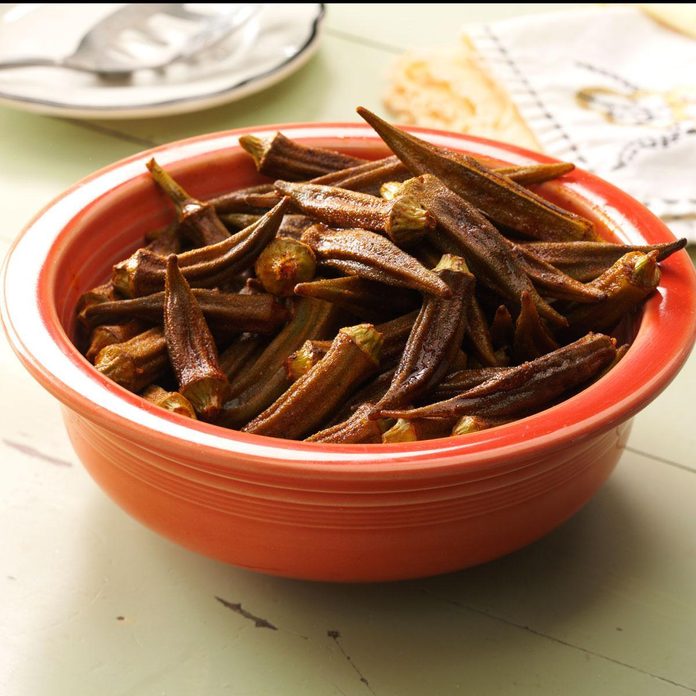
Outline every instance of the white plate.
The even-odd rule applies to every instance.
[[[0,71],[0,103],[29,111],[81,118],[136,118],[177,114],[208,108],[241,98],[266,88],[288,76],[304,64],[317,48],[324,12],[324,4],[265,4],[248,24],[222,44],[190,63],[173,65],[162,71],[141,71],[125,82],[109,82],[95,76],[59,68],[35,67]],[[60,57],[71,53],[91,26],[102,17],[120,6],[116,4],[16,4],[0,6],[0,60],[28,56]]]

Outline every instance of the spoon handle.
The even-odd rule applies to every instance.
[[[27,67],[45,66],[56,67],[62,67],[74,69],[83,69],[76,65],[68,64],[64,60],[45,57],[29,57],[25,58],[21,58],[5,60],[0,61],[0,69],[9,69]]]

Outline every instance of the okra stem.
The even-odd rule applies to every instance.
[[[229,237],[229,233],[218,217],[212,205],[194,198],[179,185],[167,171],[160,167],[154,158],[147,163],[147,167],[155,181],[174,203],[181,226],[189,238],[198,246],[204,246],[216,243]]]
[[[508,419],[503,419],[485,418],[478,416],[462,416],[457,421],[452,429],[452,436],[464,435],[476,432],[509,422]]]
[[[290,354],[284,362],[287,376],[289,381],[294,382],[309,371],[315,364],[319,362],[329,350],[331,345],[331,341],[323,341],[307,340],[298,350]]]
[[[291,296],[297,284],[309,281],[314,277],[316,270],[316,257],[311,248],[303,242],[288,238],[277,238],[268,244],[256,260],[255,267],[256,276],[266,291],[274,295],[282,297]]]
[[[521,309],[516,322],[513,340],[513,355],[515,362],[519,363],[533,359],[557,349],[559,345],[538,314],[535,306],[527,292],[523,292],[520,301]]]
[[[414,419],[410,420],[402,419],[398,419],[391,428],[384,432],[382,436],[382,442],[387,443],[395,443],[427,440],[450,436],[452,427],[456,419]]]
[[[142,397],[147,400],[164,409],[180,415],[194,419],[197,419],[195,411],[188,399],[178,392],[169,392],[156,385],[151,385],[143,392]]]

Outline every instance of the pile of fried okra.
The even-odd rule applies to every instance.
[[[660,275],[657,263],[684,246],[685,241],[647,246],[627,246],[601,240],[590,221],[552,204],[532,191],[535,185],[568,174],[574,165],[563,163],[503,167],[428,143],[393,126],[364,109],[358,109],[394,154],[375,162],[297,143],[278,133],[268,140],[246,135],[239,140],[269,183],[197,201],[153,160],[147,165],[153,178],[174,204],[177,220],[147,236],[146,245],[115,266],[110,281],[84,294],[77,308],[86,354],[99,372],[151,402],[176,413],[245,432],[315,442],[346,443],[397,442],[471,433],[521,418],[558,402],[595,380],[618,362],[627,349],[608,334],[656,288]]]

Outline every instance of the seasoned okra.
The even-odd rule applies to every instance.
[[[655,290],[660,278],[659,262],[685,246],[685,240],[637,247],[599,240],[591,222],[542,198],[533,186],[572,172],[571,162],[507,165],[484,155],[474,157],[430,144],[359,108],[394,154],[372,161],[295,141],[279,133],[265,139],[250,135],[239,139],[261,173],[278,180],[224,193],[205,201],[196,199],[152,159],[146,166],[175,207],[170,223],[146,233],[142,246],[114,267],[110,281],[83,294],[76,304],[76,342],[99,372],[152,403],[181,415],[253,434],[335,444],[398,443],[444,437],[461,437],[524,417],[558,402],[610,371],[629,349],[610,335],[624,335],[624,320]]]

